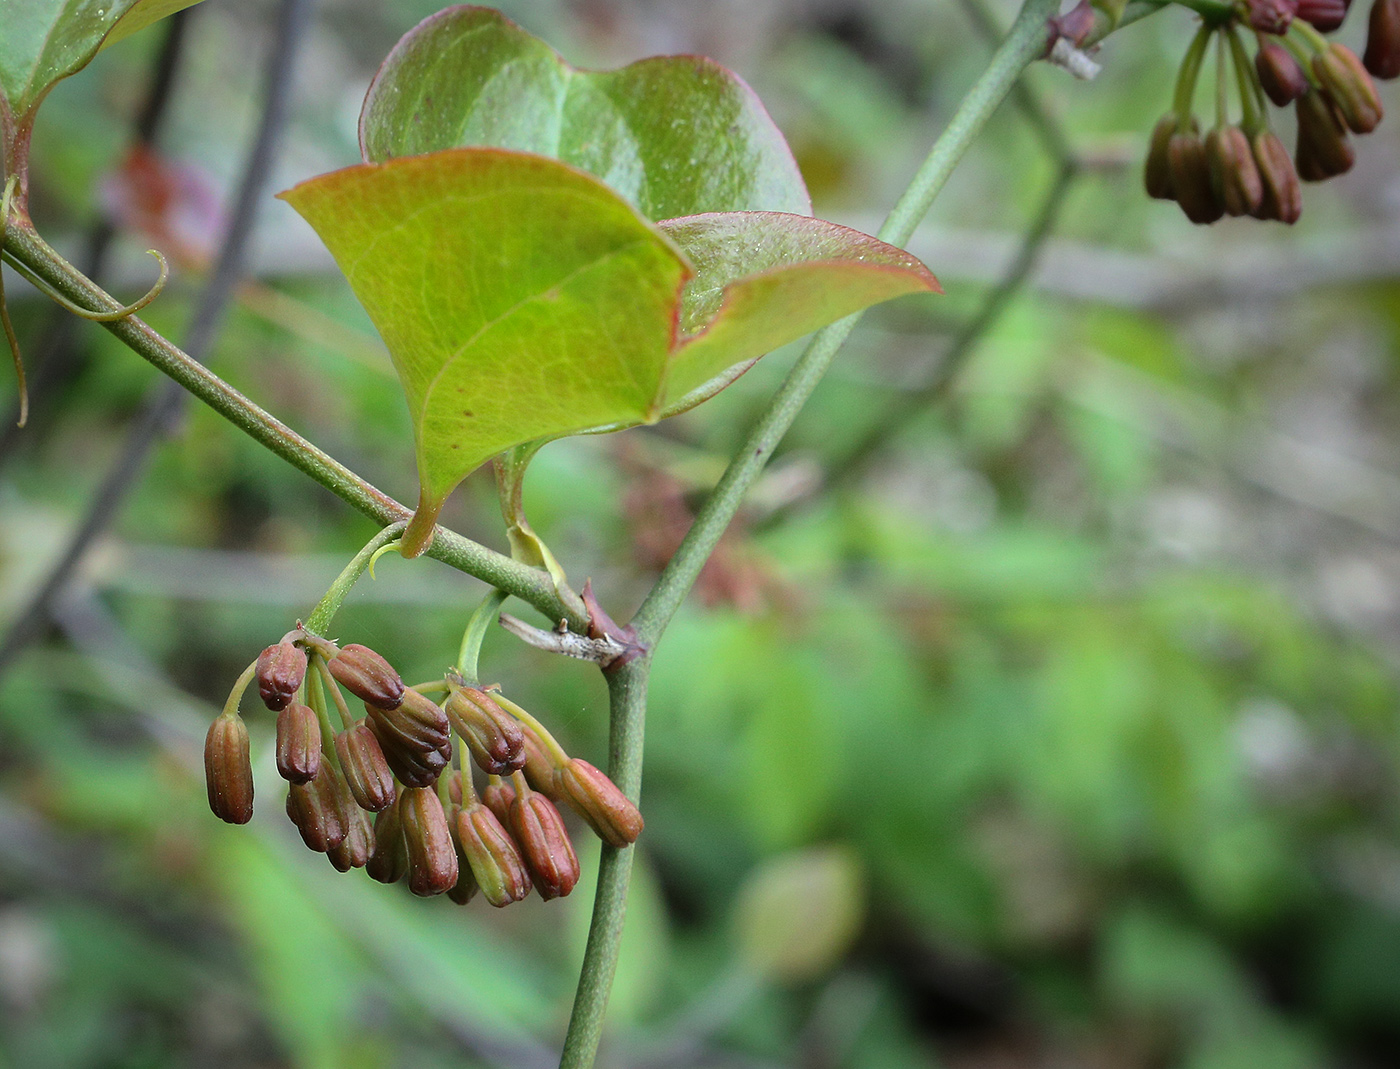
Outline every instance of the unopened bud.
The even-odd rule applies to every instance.
[[[218,716],[210,726],[205,740],[204,761],[208,801],[213,814],[226,822],[234,824],[246,824],[253,815],[254,785],[249,753],[249,736],[243,719],[236,714]]]
[[[358,806],[370,812],[380,812],[393,803],[395,796],[393,775],[378,741],[363,719],[336,735],[335,746],[348,787]]]
[[[308,783],[290,785],[287,803],[287,815],[298,829],[306,846],[313,851],[324,853],[337,846],[345,839],[348,829],[342,815],[340,801],[334,780],[338,775],[332,766],[325,762],[314,780]]]
[[[332,676],[349,691],[366,703],[384,709],[393,709],[404,698],[405,688],[398,674],[381,655],[363,645],[351,644],[340,649],[339,653],[327,662]]]
[[[1309,23],[1322,33],[1328,33],[1340,27],[1345,19],[1351,0],[1299,0],[1297,7],[1297,17]]]
[[[1204,145],[1192,122],[1192,129],[1173,134],[1168,143],[1168,157],[1175,199],[1192,223],[1203,224],[1213,223],[1224,215],[1224,207],[1215,193],[1205,155]]]
[[[1159,120],[1153,130],[1144,169],[1144,183],[1148,195],[1155,199],[1170,200],[1174,199],[1168,155],[1168,143],[1178,127],[1175,113],[1169,113]]]
[[[307,667],[307,654],[292,642],[284,640],[264,649],[258,658],[256,672],[259,693],[267,708],[273,711],[281,711],[293,699],[304,678]]]
[[[377,814],[373,826],[374,843],[373,850],[366,864],[366,872],[374,880],[387,884],[395,883],[407,873],[408,863],[406,847],[398,812],[398,805],[394,804]]]
[[[557,780],[563,800],[592,827],[602,840],[615,847],[622,848],[634,842],[643,830],[644,822],[638,809],[605,774],[591,764],[579,758],[574,758],[558,773]]]
[[[525,763],[524,740],[520,723],[506,712],[486,693],[474,687],[462,687],[453,691],[443,707],[452,726],[462,738],[477,765],[488,774],[505,775],[522,767]]]
[[[532,885],[528,870],[515,843],[495,814],[480,802],[460,808],[455,818],[455,829],[459,846],[485,899],[493,906],[503,907],[528,896]]]
[[[1378,126],[1383,116],[1383,107],[1373,80],[1357,56],[1348,47],[1332,41],[1325,50],[1314,55],[1312,63],[1314,73],[1322,87],[1330,97],[1346,125],[1352,132],[1360,134],[1370,133]]]
[[[1305,72],[1295,57],[1287,48],[1277,41],[1264,41],[1256,54],[1255,63],[1260,82],[1270,100],[1278,107],[1285,107],[1308,90],[1309,82]]]
[[[457,883],[459,873],[456,850],[441,802],[433,788],[407,788],[403,793],[398,809],[407,851],[409,886],[414,895],[426,897],[444,893]]]
[[[577,883],[580,874],[579,863],[558,810],[545,796],[526,787],[522,791],[517,780],[517,792],[509,811],[509,827],[540,896],[547,900],[568,895]]]
[[[502,825],[508,827],[510,823],[509,813],[516,793],[510,783],[499,780],[490,781],[481,793],[482,801],[495,816]]]
[[[351,805],[348,812],[342,812],[342,817],[347,823],[347,833],[343,841],[327,851],[328,859],[338,871],[345,872],[351,869],[365,867],[373,854],[375,840],[369,816],[363,810]]]
[[[385,730],[379,734],[391,734],[404,746],[427,753],[441,748],[443,743],[450,738],[450,721],[440,706],[417,691],[408,688],[398,704],[388,710],[366,701],[366,709],[371,721]]]
[[[1255,214],[1258,218],[1278,220],[1290,225],[1297,221],[1302,212],[1302,193],[1298,176],[1286,147],[1278,136],[1268,129],[1255,134],[1252,144],[1256,164],[1260,175],[1262,191],[1261,203]]]
[[[450,755],[444,756],[441,750],[424,751],[403,741],[401,737],[385,728],[371,716],[366,719],[366,725],[380,744],[382,752],[391,770],[400,782],[409,787],[426,787],[435,782],[442,771],[450,761]]]
[[[1210,131],[1205,140],[1206,158],[1215,192],[1228,215],[1239,217],[1252,214],[1260,205],[1263,193],[1261,181],[1248,137],[1237,126],[1219,126]]]
[[[1327,95],[1317,90],[1310,90],[1295,103],[1298,125],[1298,134],[1295,158],[1298,174],[1304,181],[1321,181],[1347,172],[1354,164],[1355,152],[1341,119]]]
[[[1400,0],[1375,0],[1370,11],[1367,42],[1364,54],[1364,67],[1375,77],[1387,80],[1400,76]]]
[[[1248,0],[1248,22],[1252,28],[1266,34],[1280,35],[1286,32],[1298,11],[1298,0]]]
[[[314,779],[320,768],[322,755],[320,725],[315,712],[307,705],[294,702],[282,709],[278,716],[276,731],[276,764],[280,775],[291,783],[307,783]]]

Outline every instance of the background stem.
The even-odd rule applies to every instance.
[[[611,702],[609,775],[632,801],[639,802],[650,653],[738,509],[744,496],[859,319],[856,314],[818,333],[787,377],[747,441],[734,458],[632,623],[649,653],[608,674]],[[1029,64],[1045,52],[1048,20],[1058,12],[1059,0],[1026,0],[1007,36],[976,83],[971,88],[878,234],[881,239],[901,246],[906,243],[970,145]],[[597,891],[581,973],[560,1062],[561,1069],[589,1069],[596,1056],[625,920],[625,907],[634,847],[619,850],[605,845],[602,850]]]

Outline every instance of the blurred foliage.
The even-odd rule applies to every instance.
[[[1172,10],[1110,39],[1095,83],[1040,69],[1030,78],[1085,160],[1040,276],[959,367],[941,367],[948,337],[986,294],[988,239],[1015,238],[1054,170],[1014,107],[1000,113],[935,208],[932,261],[948,298],[881,309],[849,344],[661,646],[654,668],[642,841],[603,1066],[1268,1068],[1393,1066],[1400,1043],[1400,844],[1397,840],[1396,644],[1400,636],[1399,286],[1371,238],[1400,227],[1400,142],[1388,124],[1366,141],[1355,175],[1309,192],[1303,221],[1291,231],[1241,221],[1199,231],[1141,193],[1136,167],[1191,22]],[[0,679],[0,1067],[545,1065],[563,1030],[586,929],[595,851],[572,898],[505,909],[417,901],[307,854],[282,816],[267,719],[252,717],[260,809],[248,829],[226,828],[207,813],[197,760],[204,728],[240,668],[306,610],[370,530],[365,520],[202,410],[192,410],[152,466],[44,640]],[[607,66],[658,51],[708,51],[750,79],[792,139],[822,214],[859,222],[887,206],[987,54],[957,5],[756,0],[741,7],[660,0],[521,0],[505,10],[577,63]],[[414,493],[408,415],[362,312],[288,210],[270,201],[257,241],[260,290],[246,292],[209,362],[234,384],[401,500]],[[651,430],[550,445],[526,488],[531,520],[576,580],[590,576],[612,614],[625,616],[789,363],[779,352],[703,408]],[[82,327],[62,381],[0,461],[0,618],[13,616],[61,544],[156,374],[94,327]],[[35,134],[34,212],[45,232],[71,246],[102,210],[159,34],[144,33],[55,90]],[[217,193],[231,184],[254,119],[269,4],[205,3],[193,15],[164,153]],[[326,0],[299,80],[298,115],[275,180],[279,187],[355,159],[353,116],[379,57],[434,4]],[[338,637],[373,645],[416,679],[449,661],[481,585],[429,561],[383,560],[337,619]],[[606,688],[588,667],[554,658],[491,634],[482,667],[590,761],[606,757]],[[871,466],[819,488],[895,398],[941,374],[941,399],[890,437]],[[477,474],[448,506],[447,523],[504,549],[489,479]],[[199,277],[188,267],[149,313],[178,339]],[[132,234],[116,261],[114,290],[140,292],[146,239]],[[32,352],[50,313],[13,283],[14,317]],[[1208,279],[1184,298],[1152,289],[1162,277]],[[1259,290],[1219,288],[1209,270],[1233,267]]]

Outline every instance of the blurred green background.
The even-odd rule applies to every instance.
[[[1138,165],[1193,23],[1173,9],[1112,37],[1092,83],[1037,68],[1030,83],[1082,164],[1027,288],[974,347],[948,357],[1039,210],[1057,169],[1022,111],[1006,105],[959,171],[912,246],[944,280],[946,298],[901,301],[870,314],[803,415],[658,652],[647,729],[646,818],[602,1067],[1285,1069],[1400,1066],[1400,843],[1397,839],[1397,641],[1400,631],[1400,145],[1395,118],[1360,143],[1355,172],[1308,193],[1298,227],[1231,221],[1203,230],[1141,193]],[[260,809],[246,829],[210,816],[197,763],[205,727],[240,669],[306,611],[373,526],[200,407],[158,452],[121,518],[57,608],[50,631],[0,678],[0,1067],[545,1066],[563,1033],[586,929],[597,848],[584,848],[584,881],[569,900],[461,908],[332,870],[286,822],[270,753],[271,716],[251,712]],[[748,78],[791,139],[821,215],[873,231],[990,51],[962,5],[921,0],[518,0],[504,10],[581,65],[612,66],[653,52],[707,52]],[[234,385],[401,500],[415,495],[408,416],[377,338],[308,229],[269,198],[255,238],[254,273],[208,362]],[[529,514],[562,563],[621,619],[635,608],[703,494],[790,364],[796,349],[773,354],[711,404],[655,428],[549,445],[531,468]],[[158,374],[95,326],[81,325],[62,386],[0,453],[0,625],[30,597]],[[254,127],[273,5],[210,0],[192,12],[162,153],[185,181],[171,223],[198,258]],[[43,232],[66,249],[103,213],[131,217],[120,165],[162,30],[117,46],[51,94],[34,136],[33,212]],[[378,59],[435,3],[323,0],[303,55],[274,189],[356,160],[355,114]],[[433,562],[386,559],[336,621],[337,638],[373,645],[415,680],[448,664],[482,585]],[[586,759],[606,763],[606,692],[595,670],[527,649],[499,631],[488,637],[482,667]],[[447,523],[504,550],[490,477],[479,472],[448,504]],[[201,276],[188,262],[146,318],[178,339]],[[125,296],[148,284],[148,235],[125,236],[109,284]],[[49,309],[8,276],[20,337],[35,350]],[[1359,50],[1364,9],[1339,35]]]

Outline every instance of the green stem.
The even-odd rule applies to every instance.
[[[1216,123],[1217,127],[1225,127],[1228,123],[1228,91],[1226,49],[1225,35],[1222,31],[1216,38]]]
[[[1174,96],[1174,108],[1178,122],[1178,129],[1188,129],[1192,117],[1193,103],[1201,65],[1213,28],[1204,23],[1198,30],[1190,45],[1181,65]]]
[[[318,656],[314,659],[325,694],[331,697],[337,709],[343,729],[348,731],[354,723],[355,719],[350,712],[342,692],[330,672],[328,662]],[[327,718],[330,710],[327,708]]]
[[[1243,124],[1246,131],[1251,137],[1267,126],[1267,109],[1263,103],[1263,92],[1256,69],[1246,52],[1238,27],[1232,26],[1226,31],[1233,59],[1243,111]]]
[[[369,540],[366,544],[345,567],[304,621],[305,629],[324,638],[332,620],[345,598],[366,569],[377,552],[400,536],[405,525],[400,522],[386,527]]]
[[[313,651],[310,655],[310,663],[305,682],[307,703],[316,715],[320,726],[323,759],[338,768],[338,758],[334,745],[335,731],[330,720],[320,668],[325,659]]]
[[[257,668],[257,662],[255,659],[239,676],[231,690],[221,712],[221,716],[228,717],[237,716],[242,697],[255,675]]]
[[[654,647],[737,510],[743,498],[860,317],[843,319],[817,334],[792,369],[742,449],[736,455],[633,621],[640,642],[648,649]],[[1044,53],[1048,20],[1058,12],[1058,0],[1027,0],[985,71],[969,91],[878,234],[881,239],[900,246],[907,242],[960,160],[1027,66]],[[634,849],[603,846],[597,892],[581,974],[560,1063],[561,1069],[589,1069],[596,1056],[622,932]],[[640,799],[646,695],[650,658],[648,654],[608,673],[611,700],[609,776],[631,800]]]
[[[470,618],[461,643],[457,665],[458,673],[466,683],[475,686],[479,680],[478,663],[482,642],[500,607],[509,595],[500,589],[493,589],[488,593]]]
[[[126,345],[185,388],[242,431],[383,526],[409,520],[412,511],[388,496],[266,412],[135,316],[101,324]],[[572,629],[584,632],[588,624],[586,614],[564,602],[547,572],[521,563],[441,527],[427,555],[506,591],[538,609],[552,621],[567,619]],[[4,257],[29,269],[51,289],[85,308],[111,312],[123,307],[44,242],[27,221],[11,215],[4,233]]]

